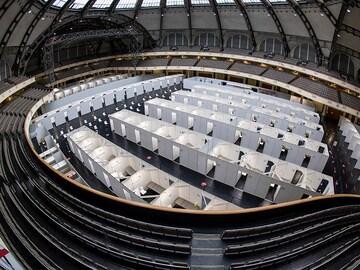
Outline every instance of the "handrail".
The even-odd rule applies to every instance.
[[[151,210],[160,213],[169,213],[181,215],[198,216],[223,216],[247,214],[263,213],[277,209],[284,209],[284,208],[310,204],[317,202],[323,203],[330,202],[345,200],[349,200],[352,199],[356,204],[356,200],[360,200],[360,196],[358,195],[347,194],[337,195],[322,196],[300,200],[262,207],[237,210],[215,210],[203,211],[180,209],[173,209],[157,206],[148,205],[127,200],[103,193],[85,186],[60,173],[42,159],[33,147],[29,137],[29,127],[33,116],[43,103],[47,101],[52,94],[49,94],[40,100],[31,108],[26,117],[24,125],[26,139],[34,155],[41,163],[45,168],[61,179],[64,183],[73,185],[77,189],[92,195],[100,197],[103,199],[134,207]]]

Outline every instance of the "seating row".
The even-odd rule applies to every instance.
[[[272,247],[288,244],[297,240],[308,237],[326,230],[340,226],[346,226],[339,229],[341,230],[346,227],[348,227],[359,221],[360,221],[360,214],[357,213],[349,215],[340,217],[325,222],[317,223],[309,227],[301,228],[293,232],[282,235],[277,237],[269,238],[262,240],[249,243],[243,243],[239,245],[229,245],[224,249],[224,255],[235,255],[267,249],[274,248]],[[330,236],[338,230],[334,230],[327,235]]]
[[[355,212],[360,210],[360,206],[355,205],[353,206],[341,206],[328,209],[308,214],[283,221],[273,223],[265,225],[259,226],[254,226],[246,228],[230,229],[223,231],[221,238],[224,240],[232,240],[250,237],[251,236],[256,236],[273,233],[273,232],[287,229],[298,226],[302,226],[309,222],[326,219],[331,219],[350,213]]]
[[[303,257],[307,254],[316,249],[322,247],[328,243],[338,240],[339,241],[343,239],[346,236],[356,235],[360,228],[360,224],[356,224],[346,227],[342,228],[335,232],[327,234],[325,237],[319,238],[315,241],[310,241],[301,246],[298,246],[294,248],[285,250],[285,251],[278,254],[273,252],[267,257],[255,259],[256,260],[237,262],[231,263],[228,269],[232,270],[239,269],[256,269],[268,267],[274,269],[276,265],[288,263],[293,259]],[[342,248],[342,246],[338,248]]]
[[[40,191],[46,200],[56,208],[69,217],[75,222],[81,223],[83,225],[101,233],[105,232],[111,237],[119,241],[128,246],[133,246],[133,248],[140,247],[154,251],[164,252],[179,255],[189,255],[191,251],[191,247],[187,244],[176,244],[137,236],[125,233],[119,230],[115,227],[110,227],[105,224],[97,222],[87,217],[76,211],[72,208],[68,207],[64,204],[55,198],[46,193],[40,186],[34,183],[38,191]]]
[[[52,218],[54,223],[56,221],[58,226],[62,226],[62,230],[64,230],[63,226],[69,235],[78,239],[84,243],[93,247],[101,251],[116,257],[120,254],[122,259],[126,256],[116,247],[112,250],[103,243],[99,241],[97,241],[86,233],[82,232],[82,230],[76,229],[74,226],[64,222],[60,222],[59,218],[55,216],[52,212],[45,208],[44,205],[49,205],[35,200],[34,204],[42,208],[41,210]],[[164,262],[160,263],[153,260],[151,260],[146,264],[152,265],[156,270],[158,264],[158,267],[163,264],[168,265],[166,266],[163,265],[164,269],[188,269],[187,263],[179,262],[177,266],[172,263],[168,262],[165,264]],[[37,185],[35,180],[30,180],[28,181],[39,189],[39,185]],[[98,229],[102,233],[104,228],[101,229],[101,225]],[[88,258],[88,261],[94,262],[93,260]],[[29,191],[27,195],[32,196]],[[141,245],[143,244],[137,243]],[[26,189],[28,191],[30,190]]]
[[[192,230],[187,228],[173,227],[166,226],[162,225],[152,224],[145,222],[136,220],[122,216],[117,215],[85,203],[74,197],[49,181],[50,184],[49,187],[58,193],[61,193],[63,197],[67,199],[76,207],[81,207],[85,211],[89,213],[94,216],[101,217],[119,226],[135,231],[145,232],[151,234],[182,239],[192,239]]]

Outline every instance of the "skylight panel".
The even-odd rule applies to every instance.
[[[259,0],[241,0],[245,3],[261,3],[261,1]]]
[[[89,0],[75,0],[73,4],[69,7],[72,9],[80,9],[84,7]]]
[[[159,7],[160,5],[160,0],[143,0],[141,7]]]
[[[53,4],[54,6],[61,7],[66,3],[66,0],[56,0]]]
[[[194,5],[210,5],[209,0],[191,0],[191,4]]]
[[[269,0],[269,2],[274,3],[283,3],[287,1],[285,0]]]
[[[234,0],[216,0],[216,3],[219,4],[235,4]]]
[[[117,6],[116,8],[119,9],[131,9],[135,7],[137,0],[120,0],[120,1]]]
[[[184,6],[184,0],[166,0],[166,6]]]
[[[110,7],[110,6],[113,1],[114,0],[97,0],[93,5],[92,7],[95,8],[103,9],[106,8]]]

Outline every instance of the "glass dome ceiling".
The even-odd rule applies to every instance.
[[[115,9],[132,9],[135,7],[138,0],[120,0],[117,5]],[[97,9],[105,9],[109,8],[115,0],[96,0],[90,8]],[[143,0],[141,7],[144,8],[159,8],[161,0]],[[85,7],[90,0],[76,0],[68,7],[71,9],[80,10]],[[184,0],[166,0],[166,6],[171,7],[184,6]],[[210,4],[209,0],[190,0],[191,5],[196,6],[202,5],[203,6],[209,6]],[[235,5],[235,0],[215,0],[218,5]],[[53,2],[53,6],[59,8],[63,7],[67,0],[57,0]],[[241,0],[245,5],[250,4],[260,4],[263,2],[260,0]],[[285,0],[269,0],[270,3],[277,4],[283,4],[288,2]],[[305,2],[307,1],[301,0],[295,0],[298,2]],[[43,2],[47,2],[50,0],[43,0]]]

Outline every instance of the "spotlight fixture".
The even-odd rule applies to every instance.
[[[207,45],[204,45],[200,47],[200,50],[205,51],[209,51],[210,50]]]

